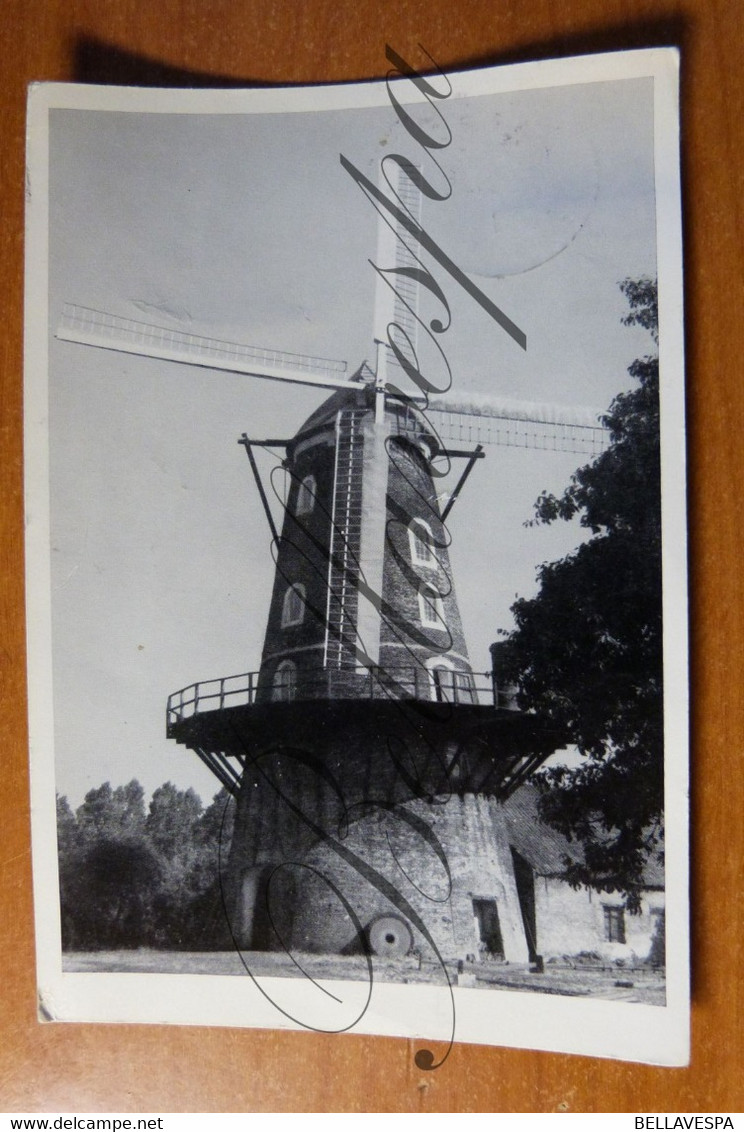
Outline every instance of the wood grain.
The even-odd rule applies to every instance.
[[[742,816],[742,614],[741,525],[742,445],[738,431],[744,346],[741,124],[744,111],[744,17],[737,0],[463,0],[310,0],[303,4],[244,0],[5,0],[0,13],[2,55],[0,264],[5,330],[0,340],[2,460],[0,571],[0,646],[3,753],[0,941],[5,962],[1,987],[0,1109],[8,1111],[580,1111],[735,1111],[742,1107],[742,970],[744,930],[740,881],[744,839]],[[633,47],[676,44],[682,47],[693,657],[693,1053],[690,1068],[673,1070],[534,1052],[458,1046],[443,1068],[427,1076],[415,1068],[412,1045],[404,1040],[171,1027],[43,1025],[36,1022],[25,707],[22,511],[22,285],[25,86],[33,80],[192,84],[208,77],[228,83],[286,83],[364,79],[385,73],[384,42],[406,55],[421,41],[444,68]]]

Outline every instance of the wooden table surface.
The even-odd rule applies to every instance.
[[[735,0],[413,0],[123,0],[4,0],[0,13],[2,51],[0,264],[6,328],[0,340],[2,459],[0,574],[0,689],[3,748],[0,936],[5,965],[0,985],[0,1111],[149,1111],[717,1112],[742,1110],[743,856],[742,787],[742,571],[739,555],[744,475],[737,421],[742,408],[744,336],[741,124],[744,111],[744,8]],[[41,1025],[36,1020],[25,708],[22,475],[22,287],[25,90],[31,80],[193,85],[199,80],[284,83],[367,79],[385,74],[384,42],[405,56],[420,41],[444,69],[632,47],[678,45],[682,51],[682,114],[689,415],[693,738],[693,1042],[690,1068],[666,1069],[544,1053],[458,1045],[442,1069],[428,1075],[415,1068],[412,1043],[397,1039],[171,1027]]]

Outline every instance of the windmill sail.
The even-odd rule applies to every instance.
[[[373,331],[378,347],[377,376],[378,387],[383,387],[388,380],[398,387],[407,379],[396,354],[389,344],[391,340],[406,358],[414,359],[417,343],[417,315],[419,303],[419,285],[414,273],[420,266],[416,257],[418,243],[412,235],[400,225],[397,219],[381,215],[378,226],[375,301]],[[420,221],[421,205],[421,194],[402,168],[398,167],[394,190],[400,202],[415,222]]]
[[[442,441],[464,445],[502,445],[574,453],[591,457],[598,455],[607,444],[608,435],[600,420],[600,411],[587,408],[519,401],[515,399],[450,393],[432,400],[424,414]],[[378,227],[374,324],[374,334],[378,349],[376,383],[379,392],[388,385],[405,389],[409,380],[392,344],[407,358],[416,364],[418,349],[418,321],[420,301],[418,242],[396,219],[381,214]],[[393,189],[402,205],[415,222],[420,222],[422,195],[407,172],[398,165]],[[380,403],[377,416],[378,424],[382,421]],[[386,177],[381,168],[381,181]]]
[[[334,389],[359,388],[353,381],[346,378],[347,362],[246,345],[182,332],[72,304],[65,304],[56,334],[58,339],[213,369]],[[586,408],[472,395],[450,393],[435,399],[426,410],[426,417],[442,441],[465,445],[487,444],[569,452],[592,457],[602,452],[608,441],[607,430],[601,425],[599,411]],[[414,279],[402,274],[393,289],[380,277],[376,306],[376,330],[387,337],[387,326],[401,327],[414,347],[418,287]],[[412,253],[386,224],[382,226],[387,236],[380,236],[380,248],[394,250],[396,267],[410,267],[416,262]],[[404,375],[391,347],[380,343],[377,382],[399,384],[394,372]],[[415,206],[416,196],[409,182],[407,189],[401,185],[401,194]]]
[[[609,433],[602,424],[600,411],[590,408],[502,398],[450,393],[432,401],[424,413],[442,441],[467,445],[488,444],[575,453],[592,457],[601,453],[608,443]]]
[[[349,386],[346,362],[228,342],[162,327],[73,304],[65,304],[56,334],[57,338],[107,349],[231,372],[335,389]]]

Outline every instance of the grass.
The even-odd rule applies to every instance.
[[[63,955],[63,971],[80,973],[129,973],[246,976],[246,966],[257,977],[302,977],[306,974],[316,979],[367,979],[367,963],[363,956],[344,957],[335,955],[301,954],[293,959],[284,953],[266,952],[243,953],[244,963],[237,951],[217,952],[164,951],[144,949],[69,953]],[[663,973],[643,968],[604,969],[587,967],[553,968],[548,964],[544,972],[533,974],[526,965],[493,962],[466,965],[464,972],[458,976],[456,963],[446,965],[452,983],[483,989],[499,989],[573,997],[586,997],[658,1005],[666,1003]],[[394,960],[372,957],[374,979],[383,982],[445,985],[441,966],[409,957]]]

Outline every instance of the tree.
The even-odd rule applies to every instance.
[[[76,840],[77,823],[66,796],[56,795],[57,836],[60,854],[69,854],[74,848]]]
[[[148,837],[159,852],[171,860],[188,852],[193,843],[193,826],[202,813],[202,804],[200,799],[192,788],[180,792],[171,782],[167,782],[153,792],[145,827]]]
[[[574,884],[625,892],[630,910],[637,909],[648,855],[659,851],[663,814],[663,768],[661,538],[658,355],[637,359],[628,370],[638,386],[614,399],[603,421],[610,432],[610,446],[590,464],[578,470],[561,497],[545,493],[535,502],[536,523],[577,518],[593,535],[572,554],[538,569],[539,591],[534,599],[519,599],[512,608],[517,628],[493,649],[499,678],[518,685],[520,706],[535,710],[559,725],[583,755],[580,766],[547,768],[540,775],[542,817],[582,847],[567,863],[566,877]],[[623,322],[646,327],[657,342],[656,281],[641,279],[620,284],[631,310]]]
[[[63,947],[133,946],[148,933],[151,900],[160,880],[161,863],[145,836],[144,790],[137,780],[112,790],[109,782],[89,791],[74,816],[65,797],[57,799],[60,892]]]
[[[137,947],[147,938],[150,930],[152,897],[161,882],[162,864],[153,848],[143,839],[101,836],[84,851],[67,897],[75,912],[75,946],[97,948]]]
[[[234,825],[236,805],[234,797],[223,787],[214,797],[212,803],[206,808],[194,827],[194,840],[198,851],[192,872],[192,883],[195,894],[189,905],[186,932],[192,946],[203,948],[231,948],[233,944],[225,902],[223,879],[228,860]]]
[[[161,946],[187,946],[190,941],[190,907],[206,883],[200,866],[203,853],[196,840],[196,827],[202,815],[202,801],[191,788],[181,792],[169,781],[153,792],[145,827],[148,839],[159,855],[163,866],[161,880],[152,902],[153,922],[153,942]]]
[[[56,804],[58,852],[58,868],[60,899],[62,947],[74,946],[76,935],[76,920],[73,908],[73,898],[78,870],[78,831],[76,818],[66,796],[56,795]]]
[[[76,811],[77,829],[83,840],[94,840],[104,835],[115,839],[128,837],[139,838],[143,834],[145,820],[144,799],[144,791],[138,780],[134,779],[127,784],[112,790],[110,783],[106,782],[86,794],[83,804]]]
[[[142,786],[136,780],[113,789],[109,782],[89,791],[74,815],[66,798],[57,798],[58,846],[63,945],[65,949],[148,946],[213,948],[231,946],[223,905],[219,871],[227,860],[234,818],[234,801],[223,788],[205,811],[194,790],[180,791],[170,782],[154,790],[146,816]]]

